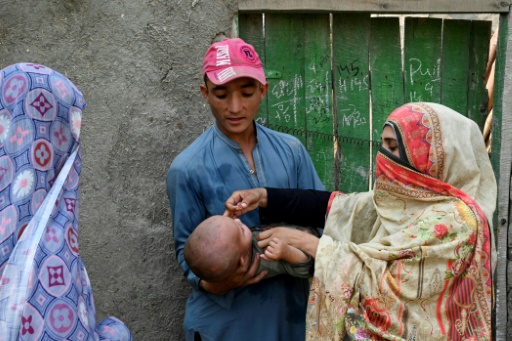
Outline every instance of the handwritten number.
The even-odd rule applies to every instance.
[[[340,76],[345,78],[356,77],[359,73],[360,70],[358,65],[356,64],[360,61],[357,59],[346,65],[344,65],[338,64],[337,66],[338,72]]]

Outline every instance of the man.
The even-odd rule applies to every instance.
[[[309,288],[307,280],[284,275],[262,280],[266,272],[255,275],[259,262],[259,256],[244,266],[233,276],[220,283],[211,283],[200,279],[191,271],[184,260],[183,251],[186,240],[197,225],[210,216],[223,214],[225,200],[236,190],[260,187],[323,189],[309,156],[300,141],[294,137],[267,129],[253,121],[259,110],[261,101],[267,93],[268,85],[259,56],[251,45],[238,38],[234,38],[215,43],[206,51],[203,64],[204,83],[201,87],[201,91],[215,118],[215,124],[200,136],[173,161],[167,176],[167,190],[171,206],[176,257],[193,289],[186,306],[184,329],[187,340],[304,340],[305,326],[305,313]],[[258,211],[254,210],[240,218],[248,226],[260,225]]]

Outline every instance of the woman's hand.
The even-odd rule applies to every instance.
[[[290,245],[307,253],[312,257],[315,258],[319,240],[317,237],[307,232],[291,228],[281,227],[274,227],[258,234],[257,238],[258,242],[258,247],[264,249],[269,245],[273,238],[276,238],[280,240],[284,243]]]
[[[225,203],[226,210],[224,216],[235,218],[240,216],[246,213],[259,207],[267,207],[267,190],[264,188],[256,188],[254,189],[242,190],[233,192],[233,194],[229,197]]]
[[[309,257],[302,251],[292,246],[285,243],[278,238],[272,238],[261,257],[263,259],[270,262],[282,260],[289,263],[302,263],[308,261]]]

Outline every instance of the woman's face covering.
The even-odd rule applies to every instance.
[[[386,125],[383,130],[382,134],[381,135],[382,142],[382,146],[387,150],[393,154],[398,157],[400,157],[397,139],[396,135],[392,127],[387,125]]]

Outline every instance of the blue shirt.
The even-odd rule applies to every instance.
[[[300,279],[284,275],[266,279],[256,284],[233,290],[225,295],[213,295],[198,289],[199,278],[190,270],[183,257],[184,244],[190,234],[200,222],[213,215],[223,214],[225,201],[236,190],[260,187],[318,189],[325,189],[316,173],[310,157],[301,142],[296,137],[273,131],[256,123],[257,143],[252,152],[256,171],[254,172],[239,145],[228,138],[214,124],[173,160],[167,176],[167,190],[170,202],[174,233],[174,244],[177,260],[194,290],[187,301],[184,326],[187,340],[191,339],[195,331],[199,332],[203,340],[303,340],[305,335],[305,316],[309,287],[307,279]],[[260,225],[258,210],[253,210],[240,218],[248,227]]]

